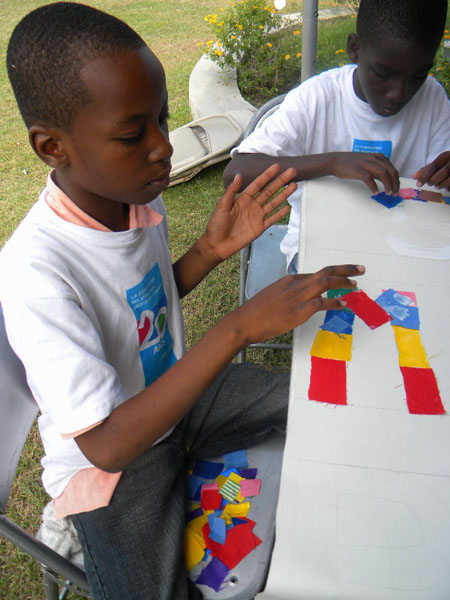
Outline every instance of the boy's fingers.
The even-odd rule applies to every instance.
[[[281,188],[293,180],[296,173],[295,169],[289,168],[275,178],[275,176],[279,173],[280,167],[277,163],[267,169],[243,191],[253,197],[258,194],[257,199],[258,203],[262,203],[276,193]]]
[[[277,193],[269,202],[264,203],[264,198],[262,201],[263,204],[262,209],[264,214],[267,215],[280,206],[292,193],[296,191],[298,186],[295,182],[291,182]],[[260,197],[262,194],[255,199],[260,203]]]
[[[264,219],[264,229],[266,230],[272,225],[276,223],[290,212],[291,208],[289,205],[285,205],[275,212],[275,213]]]

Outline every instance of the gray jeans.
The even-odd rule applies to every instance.
[[[199,591],[189,582],[184,564],[183,549],[186,498],[185,493],[186,470],[193,459],[220,456],[225,453],[248,447],[264,440],[274,430],[285,432],[287,416],[289,381],[289,373],[274,373],[248,365],[231,364],[203,395],[192,410],[166,439],[149,450],[125,470],[114,492],[109,506],[71,516],[83,548],[87,575],[96,600],[177,600],[202,597]]]

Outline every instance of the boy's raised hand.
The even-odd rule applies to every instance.
[[[242,323],[240,330],[245,331],[246,345],[257,342],[261,342],[291,330],[309,319],[314,313],[323,310],[341,309],[345,307],[345,299],[321,297],[329,289],[347,288],[355,289],[357,284],[355,280],[349,278],[362,275],[365,271],[364,266],[354,265],[327,266],[316,273],[310,274],[288,275],[267,287],[238,308],[235,312],[239,316]]]
[[[439,189],[443,188],[450,192],[450,150],[442,153],[430,163],[416,172],[413,176],[417,181],[417,186],[420,187],[426,184],[433,186]]]
[[[331,154],[332,158],[332,174],[337,177],[343,179],[353,179],[363,181],[374,195],[379,191],[375,180],[377,180],[383,183],[386,194],[397,194],[400,186],[399,174],[390,161],[382,153],[348,152],[337,152]]]
[[[218,202],[207,226],[203,239],[221,262],[240,250],[259,236],[269,227],[289,213],[290,207],[284,202],[297,188],[297,184],[292,182],[295,172],[293,168],[288,169],[276,177],[280,170],[279,164],[273,164],[244,189],[240,194],[239,190],[242,184],[242,179],[240,175],[236,175],[235,179],[227,188],[224,194]]]

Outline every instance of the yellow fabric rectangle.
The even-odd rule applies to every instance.
[[[235,517],[246,517],[250,509],[250,502],[246,502],[238,504],[227,504],[224,508],[222,513],[222,517],[228,516]]]
[[[399,355],[399,365],[402,367],[409,367],[430,368],[425,350],[421,339],[419,330],[406,328],[398,326],[392,326],[394,333]]]
[[[351,334],[338,334],[330,331],[318,330],[310,351],[310,355],[317,357],[338,360],[343,360],[348,362],[351,360],[352,336]]]
[[[203,558],[205,554],[205,548],[206,546],[202,535],[197,534],[196,532],[189,527],[186,527],[184,541],[184,552],[186,567],[188,571],[200,562]]]
[[[189,528],[200,535],[202,535],[202,529],[204,525],[208,522],[206,513],[202,515],[189,521],[188,520],[187,527]]]

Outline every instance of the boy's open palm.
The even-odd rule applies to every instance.
[[[238,193],[242,183],[241,175],[237,175],[217,204],[208,224],[204,236],[204,240],[220,260],[224,260],[232,255],[261,235],[263,231],[278,221],[289,212],[290,208],[284,201],[296,190],[297,185],[291,181],[295,175],[295,169],[288,169],[274,179],[280,169],[279,165],[275,164],[266,170],[240,193]]]

